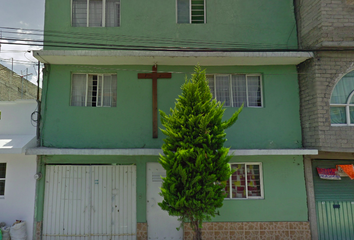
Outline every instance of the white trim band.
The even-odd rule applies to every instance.
[[[40,147],[36,148],[30,148],[26,150],[26,155],[112,155],[135,156],[158,156],[163,153],[161,149],[77,149],[57,148],[53,148]],[[229,155],[236,156],[243,156],[266,155],[318,155],[318,150],[314,149],[230,149]]]
[[[202,66],[230,66],[239,65],[243,66],[252,65],[296,65],[314,56],[312,52],[281,52],[193,52],[171,51],[143,51],[121,50],[112,50],[108,51],[104,50],[100,51],[94,50],[39,50],[32,53],[35,58],[43,63],[69,65],[73,64],[92,65],[153,65],[158,64],[160,65],[193,66],[198,63]]]

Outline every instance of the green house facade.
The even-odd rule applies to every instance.
[[[43,93],[41,111],[41,142],[39,147],[28,150],[27,154],[39,155],[39,168],[44,177],[38,180],[36,204],[36,239],[53,239],[59,236],[63,239],[161,239],[191,239],[191,229],[187,226],[176,232],[176,220],[157,207],[159,188],[164,171],[158,163],[164,136],[159,130],[162,126],[156,108],[168,112],[181,92],[180,87],[193,72],[197,63],[206,71],[210,89],[217,100],[225,102],[225,119],[229,118],[243,102],[245,106],[236,124],[227,130],[225,147],[230,147],[231,165],[236,171],[227,183],[227,196],[219,215],[203,226],[204,239],[262,239],[266,237],[288,239],[296,237],[310,239],[303,159],[303,155],[317,154],[317,150],[302,148],[299,90],[296,65],[312,57],[310,53],[297,51],[297,37],[293,2],[271,0],[254,2],[225,0],[221,3],[213,0],[142,1],[138,0],[46,0],[44,50],[34,51],[34,56],[45,64],[43,80]]]

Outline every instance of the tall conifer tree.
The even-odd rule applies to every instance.
[[[175,104],[175,108],[170,110],[171,114],[169,115],[160,110],[162,125],[166,128],[160,130],[167,136],[162,147],[165,156],[160,155],[160,163],[166,171],[166,176],[163,181],[160,195],[165,199],[158,205],[164,210],[168,211],[169,215],[174,216],[178,216],[182,223],[189,222],[194,232],[194,240],[201,240],[201,228],[203,220],[209,220],[215,216],[217,209],[223,205],[225,183],[229,178],[232,173],[228,164],[230,158],[228,155],[229,149],[222,146],[226,140],[224,130],[234,124],[237,119],[242,107],[227,121],[222,120],[223,114],[225,110],[222,103],[212,100],[212,96],[206,78],[205,72],[197,65],[195,72],[190,80],[186,79],[185,83],[182,86],[182,93]]]

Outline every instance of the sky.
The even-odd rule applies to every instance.
[[[14,38],[18,39],[34,38],[31,36],[27,36],[26,31],[28,29],[34,29],[43,30],[44,24],[44,8],[45,0],[0,0],[0,35],[3,38]],[[39,47],[28,46],[24,45],[17,45],[3,44],[8,40],[0,39],[1,46],[0,51],[0,63],[10,69],[12,69],[12,57],[13,59],[13,71],[20,75],[22,70],[22,75],[26,75],[26,68],[28,69],[28,73],[31,74],[27,79],[36,84],[37,84],[37,63],[39,61],[32,57],[32,53],[26,52],[31,50],[40,49]],[[11,34],[3,27],[18,28],[10,31],[15,31],[15,34]]]

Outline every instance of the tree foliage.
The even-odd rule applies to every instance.
[[[163,181],[160,195],[165,199],[158,205],[164,210],[168,211],[169,215],[176,216],[183,222],[189,222],[195,232],[194,239],[201,239],[201,231],[202,221],[209,220],[216,215],[216,209],[222,207],[225,194],[224,190],[225,186],[224,182],[230,177],[231,171],[228,163],[230,158],[228,155],[229,149],[223,146],[226,140],[224,130],[234,124],[237,119],[242,107],[227,121],[222,120],[223,114],[225,110],[222,103],[212,100],[212,95],[206,80],[205,71],[197,65],[195,72],[190,80],[186,79],[185,83],[182,86],[182,93],[175,104],[175,108],[170,110],[171,114],[169,115],[160,110],[162,125],[166,128],[160,130],[167,136],[162,147],[165,156],[160,155],[160,163],[166,171],[166,176]]]

